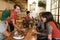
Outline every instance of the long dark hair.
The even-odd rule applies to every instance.
[[[53,21],[57,27],[58,28],[57,24],[54,20],[53,16],[51,12],[43,12],[42,15],[43,18],[46,18],[46,22],[44,23],[47,23],[51,21]]]
[[[47,19],[46,22],[53,21],[54,21],[53,16],[51,12],[43,12],[42,15],[42,17]]]

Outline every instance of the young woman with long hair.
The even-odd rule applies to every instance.
[[[60,40],[60,30],[58,29],[58,25],[57,24],[54,20],[53,16],[51,12],[42,12],[41,19],[45,24],[47,28],[48,38],[50,40]]]

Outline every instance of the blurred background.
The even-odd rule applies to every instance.
[[[0,0],[0,18],[1,16],[1,12],[6,9],[13,9],[14,4],[17,4],[15,3],[20,4],[21,8],[20,14],[26,14],[27,9],[28,10],[31,11],[30,17],[32,18],[33,16],[34,18],[38,16],[40,12],[45,11],[49,11],[53,13],[54,18],[56,22],[60,23],[60,0]]]

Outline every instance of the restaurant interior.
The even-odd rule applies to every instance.
[[[58,28],[60,29],[60,0],[0,0],[0,18],[2,18],[3,15],[2,14],[3,12],[5,13],[4,11],[6,11],[6,10],[12,10],[15,4],[19,4],[20,5],[20,11],[17,13],[17,16],[15,21],[17,22],[15,23],[16,25],[14,25],[18,27],[18,30],[17,30],[17,28],[14,27],[14,30],[12,32],[10,32],[10,27],[8,25],[7,30],[11,34],[3,40],[47,40],[47,34],[46,34],[46,30],[45,29],[43,30],[41,28],[39,29],[38,25],[39,26],[40,18],[39,18],[40,16],[39,15],[41,12],[46,12],[46,11],[51,12],[55,21],[56,21],[57,24],[58,24]],[[28,13],[30,13],[29,17],[27,19],[30,20],[28,22],[26,21],[26,17],[27,17]],[[5,15],[7,15],[6,13]],[[31,18],[29,19],[29,17]],[[38,35],[40,35],[39,37]],[[27,13],[27,12],[29,12]],[[20,30],[18,31],[18,30]],[[13,17],[13,16],[12,16]],[[11,27],[12,28],[12,27]],[[3,29],[2,30],[3,30]],[[39,39],[38,39],[39,38]]]

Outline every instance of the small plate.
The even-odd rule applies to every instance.
[[[23,39],[25,37],[21,35],[17,35],[19,36],[13,36],[14,39]]]

